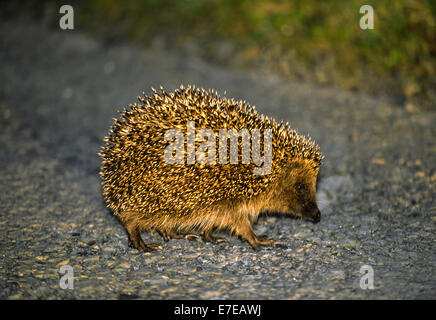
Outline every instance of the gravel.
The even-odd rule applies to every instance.
[[[78,31],[49,30],[30,21],[10,19],[0,22],[1,51],[0,56],[0,249],[0,299],[309,299],[395,299],[436,298],[435,246],[436,206],[436,114],[431,111],[409,113],[388,99],[304,83],[290,83],[267,72],[229,69],[208,63],[191,54],[164,51],[161,47],[151,45],[140,48],[128,44],[106,43]],[[277,240],[281,245],[257,251],[223,232],[228,241],[215,245],[198,241],[174,240],[165,243],[157,234],[142,233],[144,240],[161,243],[164,250],[140,254],[127,247],[127,233],[103,203],[98,173],[100,162],[97,152],[116,112],[135,100],[140,93],[162,85],[170,91],[183,83],[214,88],[230,97],[247,100],[263,113],[291,123],[301,133],[310,133],[325,155],[318,186],[318,201],[323,214],[321,222],[315,225],[301,220],[276,216],[262,216],[254,230]],[[374,289],[362,289],[360,268],[365,265],[372,267],[374,274]],[[71,266],[74,273],[73,289],[62,289],[60,285],[64,278],[60,271],[63,265]]]

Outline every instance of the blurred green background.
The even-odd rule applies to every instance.
[[[398,97],[405,106],[411,108],[436,108],[435,79],[436,63],[436,0],[381,0],[377,1],[337,0],[328,1],[306,0],[130,0],[124,1],[107,0],[75,1],[70,3],[75,9],[75,28],[99,34],[109,39],[125,39],[146,45],[160,34],[165,44],[175,48],[191,43],[197,43],[195,52],[216,62],[239,66],[267,66],[284,77],[340,86],[376,94],[386,94]],[[45,0],[30,3],[27,8],[41,15],[53,10],[55,19],[59,19],[58,7],[66,1]],[[360,30],[359,23],[361,16],[359,9],[364,3],[374,7],[374,30]]]

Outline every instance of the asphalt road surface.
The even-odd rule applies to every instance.
[[[436,200],[436,115],[434,111],[408,112],[388,99],[307,84],[291,83],[266,72],[235,70],[210,64],[190,53],[168,52],[155,44],[139,48],[128,44],[106,43],[77,31],[48,30],[32,22],[11,20],[0,22],[0,298],[19,299],[293,299],[319,298],[336,299],[436,298],[436,256],[435,252]],[[325,156],[318,184],[318,199],[322,214],[322,221],[316,225],[297,219],[263,216],[255,226],[255,231],[279,241],[281,246],[254,251],[248,244],[226,234],[227,242],[214,245],[201,241],[173,240],[165,243],[158,234],[142,233],[143,240],[161,243],[164,250],[140,254],[127,247],[127,235],[122,225],[104,205],[98,174],[100,163],[97,153],[117,111],[136,101],[138,95],[161,85],[170,91],[182,84],[192,84],[227,92],[227,96],[250,101],[260,112],[288,122],[301,133],[308,134],[316,140]],[[362,289],[361,284],[370,283],[373,274],[373,288]],[[66,281],[68,270],[72,271],[74,282]],[[72,267],[66,271],[60,271],[63,265]]]

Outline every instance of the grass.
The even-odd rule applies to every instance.
[[[435,108],[436,34],[436,0],[380,0],[376,1],[340,0],[323,1],[313,0],[129,0],[122,1],[106,0],[72,2],[75,9],[76,24],[88,30],[134,41],[145,43],[156,34],[166,34],[171,43],[182,43],[190,38],[205,43],[225,40],[233,44],[232,54],[240,56],[245,65],[265,62],[285,77],[307,79],[321,83],[330,83],[350,88],[378,93],[385,92],[403,97],[406,102],[411,101],[422,106]],[[371,4],[374,9],[374,30],[361,30],[359,26],[360,14],[359,9],[362,4]],[[60,6],[60,1],[45,0],[45,5]],[[203,53],[215,51],[206,45]],[[42,6],[40,1],[34,7]]]

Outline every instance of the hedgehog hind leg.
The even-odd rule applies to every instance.
[[[139,251],[145,252],[157,250],[163,247],[156,243],[144,243],[141,237],[139,224],[138,213],[134,211],[124,212],[123,216],[127,216],[129,218],[124,223],[126,229],[128,234],[128,246],[136,249]]]
[[[212,234],[213,229],[209,229],[207,230],[203,230],[205,231],[201,232],[201,236],[202,240],[206,242],[217,243],[225,242],[227,241],[226,239],[221,237],[217,237]]]

